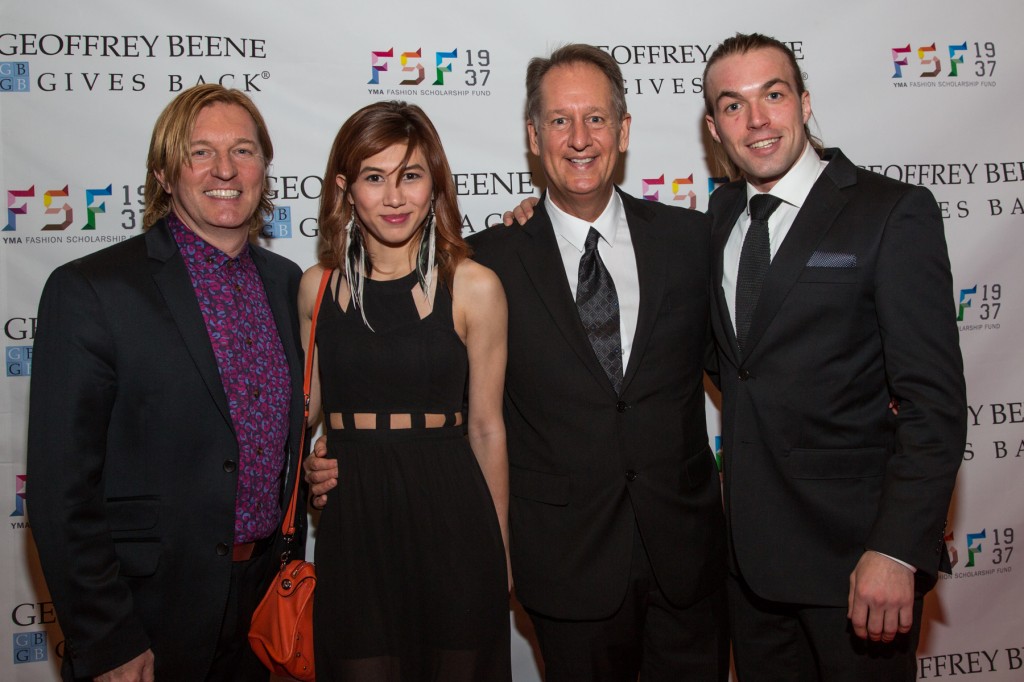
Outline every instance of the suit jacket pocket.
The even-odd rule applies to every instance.
[[[113,534],[134,535],[146,534],[152,536],[154,532],[144,533],[158,527],[160,498],[153,496],[140,496],[135,497],[107,498],[105,509],[109,525]]]
[[[549,473],[536,471],[510,465],[510,495],[556,506],[565,506],[569,503],[571,488],[571,479],[569,474]]]
[[[882,447],[835,449],[791,449],[788,458],[788,467],[791,477],[797,479],[835,479],[877,477],[884,475],[887,459],[887,449]]]
[[[125,576],[142,577],[154,575],[159,564],[161,549],[159,530],[159,499],[154,496],[140,496],[107,499],[106,512],[114,547],[120,566],[120,574]]]
[[[853,283],[858,281],[862,275],[862,270],[858,267],[809,267],[804,268],[797,280],[801,283],[833,283],[837,284],[846,283]]]

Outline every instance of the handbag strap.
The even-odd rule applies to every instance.
[[[282,533],[289,543],[295,534],[295,521],[299,483],[301,479],[303,455],[308,424],[310,401],[313,360],[315,352],[315,335],[318,316],[325,290],[332,274],[332,269],[325,268],[321,279],[312,313],[309,340],[306,351],[303,390],[303,409],[304,413],[300,441],[300,448],[290,501],[282,523]]]

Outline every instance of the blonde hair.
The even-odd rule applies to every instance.
[[[200,111],[213,104],[220,103],[240,106],[247,111],[255,123],[260,151],[264,161],[264,185],[258,209],[251,218],[249,229],[254,235],[261,230],[265,219],[273,210],[269,175],[265,174],[273,158],[273,146],[264,119],[251,99],[240,91],[226,88],[218,84],[203,84],[191,88],[181,93],[165,108],[156,121],[149,146],[144,194],[145,209],[142,227],[148,228],[167,215],[171,208],[171,195],[165,191],[155,174],[162,173],[167,184],[177,184],[183,166],[190,165],[191,137]]]

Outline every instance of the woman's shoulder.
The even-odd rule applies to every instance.
[[[468,301],[480,301],[484,303],[498,299],[504,300],[504,291],[500,279],[493,270],[467,257],[457,265],[454,275],[453,288],[453,298],[459,298],[465,296]]]

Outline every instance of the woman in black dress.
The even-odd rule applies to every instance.
[[[315,555],[319,579],[314,606],[317,679],[323,681],[413,682],[423,680],[499,682],[510,679],[507,536],[508,472],[502,401],[506,354],[507,307],[500,281],[492,271],[468,259],[453,180],[437,132],[420,108],[400,102],[379,102],[363,108],[344,123],[334,142],[325,172],[319,219],[321,237],[319,262],[304,275],[298,300],[306,339],[322,272],[333,270],[317,320],[316,345],[319,385],[315,381],[310,415],[319,414],[321,396],[329,456],[339,460],[338,486],[331,490],[317,531]]]

